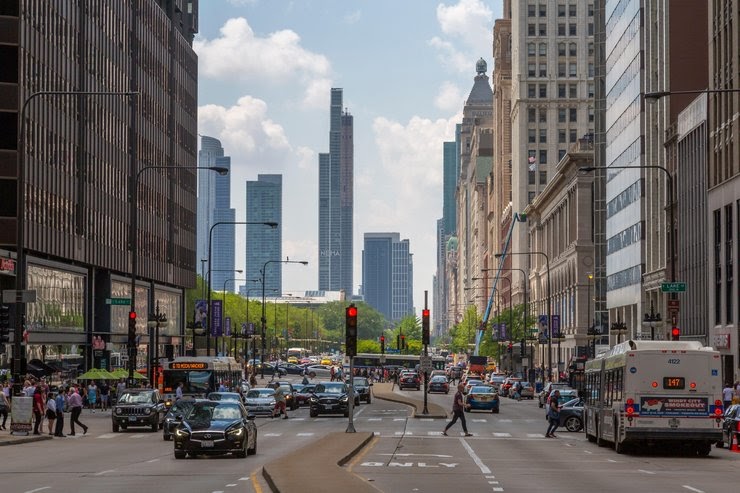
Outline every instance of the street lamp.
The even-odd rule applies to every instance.
[[[651,298],[650,307],[650,313],[645,313],[644,316],[643,323],[649,325],[651,330],[651,340],[655,340],[655,322],[662,322],[662,319],[660,313],[655,313],[654,310],[653,301]]]
[[[509,255],[525,255],[529,256],[534,255],[540,255],[545,256],[546,264],[547,301],[547,374],[548,380],[552,381],[552,368],[551,364],[552,356],[552,346],[551,342],[552,338],[552,332],[551,327],[552,323],[551,302],[551,292],[550,269],[549,257],[546,253],[538,251],[533,251],[529,252],[508,252]],[[494,258],[501,258],[506,254],[500,253],[496,253]],[[558,378],[560,370],[559,366],[560,362],[560,354],[558,354]],[[560,353],[560,348],[558,348],[558,353]]]
[[[675,95],[701,94],[704,93],[708,94],[727,93],[731,93],[740,92],[740,88],[716,89],[710,89],[705,89],[690,90],[668,91],[663,91],[647,92],[643,94],[645,100],[650,103],[655,102],[659,99],[666,96]]]
[[[26,111],[29,103],[35,98],[45,96],[76,97],[99,96],[117,96],[124,97],[139,96],[139,91],[38,91],[25,98],[20,110],[20,128],[18,129],[16,171],[17,180],[16,197],[16,258],[15,285],[16,297],[27,288],[25,252],[25,197],[25,131],[27,122]],[[14,336],[13,349],[14,361],[13,365],[14,395],[19,395],[22,388],[21,369],[26,355],[21,355],[25,314],[25,302],[16,303],[14,327]]]
[[[215,223],[210,227],[208,235],[208,280],[207,305],[207,329],[208,331],[206,341],[207,356],[210,356],[210,336],[213,329],[212,320],[211,293],[212,241],[213,231],[217,226],[225,224],[236,225],[241,225],[260,224],[274,228],[278,227],[278,222],[264,221],[220,221]]]
[[[227,298],[226,285],[228,282],[241,281],[250,281],[255,282],[260,280],[258,279],[229,278],[224,281],[223,286],[223,309],[224,315],[226,312],[226,304]],[[236,327],[233,327],[233,332],[232,341],[236,340],[235,339],[236,331]],[[226,343],[222,337],[222,353],[225,353],[224,343]],[[234,271],[241,274],[244,271],[240,270],[236,270]],[[234,346],[232,346],[232,350],[234,350]],[[247,308],[248,310],[248,303]]]
[[[159,300],[157,300],[155,312],[154,314],[150,314],[148,318],[147,325],[149,329],[155,328],[154,342],[155,350],[154,362],[152,366],[150,380],[153,388],[158,388],[158,375],[160,374],[159,347],[159,331],[160,327],[166,327],[170,324],[165,314],[160,312]]]
[[[507,281],[509,284],[509,310],[510,314],[509,321],[509,334],[508,340],[512,343],[514,342],[513,325],[513,320],[512,291],[511,280],[506,277],[501,277],[498,279]],[[513,374],[513,350],[509,357],[509,369]],[[473,280],[488,280],[493,278],[487,277],[474,277]],[[526,330],[526,312],[525,314],[525,326],[522,330]]]
[[[269,263],[292,263],[301,264],[305,266],[308,265],[308,261],[292,261],[287,259],[285,260],[267,260],[263,265],[263,267],[260,272],[261,273],[262,289],[262,300],[261,331],[261,355],[260,359],[261,379],[264,379],[264,358],[266,347],[265,341],[266,327],[265,296],[266,268]]]
[[[135,341],[136,323],[136,307],[135,303],[136,291],[136,281],[138,265],[138,188],[140,177],[145,170],[160,169],[187,170],[205,169],[216,172],[220,175],[224,175],[228,174],[228,169],[223,167],[194,167],[172,166],[166,165],[160,166],[156,165],[143,167],[136,173],[131,194],[130,210],[131,226],[130,234],[131,262],[131,308],[129,314],[128,341],[129,341],[129,385],[134,385],[135,381],[133,376],[136,365],[137,349]]]

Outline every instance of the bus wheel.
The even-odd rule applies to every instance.
[[[702,442],[696,446],[696,451],[697,455],[701,457],[705,457],[709,455],[711,451],[711,442]]]
[[[625,453],[626,449],[626,447],[624,443],[620,442],[619,441],[617,437],[615,437],[614,445],[614,449],[617,454],[621,454]]]

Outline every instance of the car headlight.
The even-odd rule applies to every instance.
[[[185,429],[184,429],[179,428],[175,429],[175,435],[179,437],[185,437],[189,436],[189,432]]]
[[[344,396],[343,396],[338,400],[341,402],[347,402],[348,400],[348,396],[346,395]]]
[[[244,429],[241,427],[237,427],[237,428],[230,430],[227,434],[232,437],[239,437],[244,433]]]
[[[317,403],[318,401],[319,400],[315,397],[309,397],[309,402],[313,403]]]
[[[144,411],[146,415],[150,415],[152,411],[151,408],[146,408],[145,411]]]
[[[122,408],[118,407],[115,409],[115,413],[118,415],[122,414]]]

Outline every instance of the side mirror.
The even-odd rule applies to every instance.
[[[247,418],[247,420],[252,421],[255,419],[255,414],[253,413],[248,413]]]

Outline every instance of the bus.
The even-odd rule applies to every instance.
[[[287,348],[286,358],[289,362],[298,364],[302,360],[307,359],[310,353],[308,349],[303,348],[299,347]],[[296,358],[296,361],[291,361],[290,359],[291,357]]]
[[[683,446],[700,456],[709,455],[712,444],[722,440],[722,421],[723,411],[720,354],[711,347],[703,347],[699,341],[630,341],[616,345],[604,354],[586,362],[585,368],[584,409],[585,432],[587,439],[600,445],[610,442],[617,453],[624,453],[627,447],[634,445],[656,445]]]
[[[358,353],[354,358],[354,368],[378,368],[383,367],[393,369],[402,367],[408,369],[418,369],[420,359],[420,355],[388,354]],[[432,370],[445,370],[445,358],[441,356],[430,356],[432,359]],[[345,357],[343,368],[349,369],[349,358]]]
[[[163,373],[163,394],[166,402],[174,402],[175,392],[180,382],[184,383],[183,396],[204,397],[209,393],[218,390],[221,381],[229,388],[234,388],[241,384],[243,377],[242,366],[232,357],[179,357],[164,364]]]

